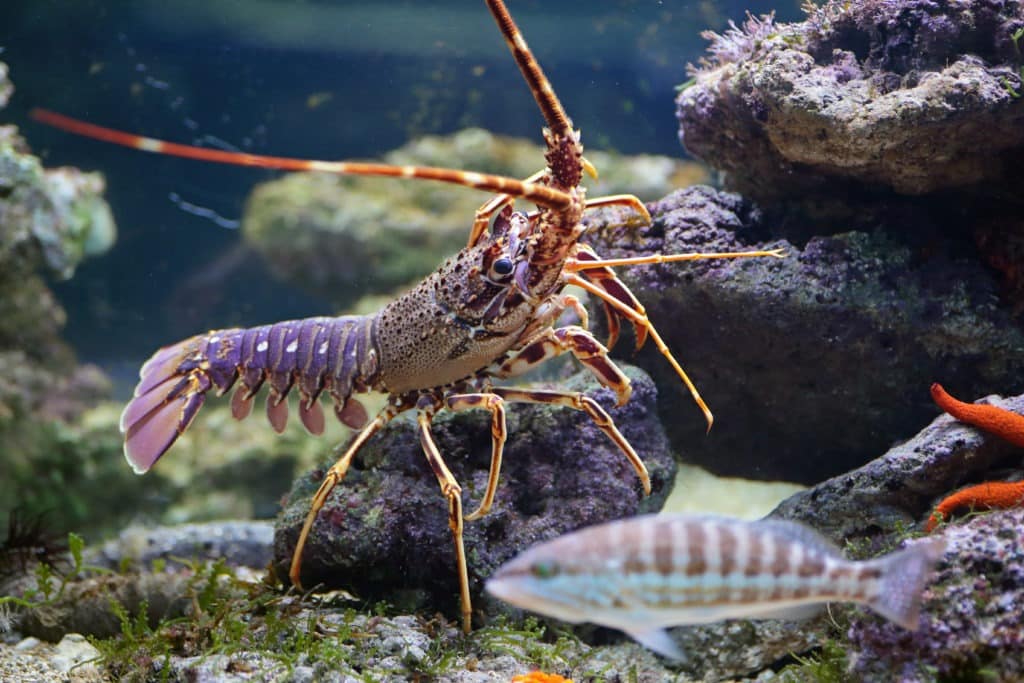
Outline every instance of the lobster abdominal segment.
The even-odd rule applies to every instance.
[[[241,420],[249,414],[254,396],[264,383],[269,384],[266,415],[276,431],[282,432],[287,422],[287,393],[297,384],[300,395],[299,412],[304,426],[315,435],[323,432],[324,418],[317,398],[326,390],[334,399],[336,416],[349,427],[360,428],[366,423],[366,410],[350,395],[373,388],[378,369],[377,316],[344,316],[335,318],[321,317],[287,321],[252,328],[216,330],[159,350],[140,370],[140,381],[121,417],[121,430],[126,436],[124,454],[137,474],[146,471],[167,451],[190,424],[212,388],[221,396],[239,381],[231,406],[234,417]]]

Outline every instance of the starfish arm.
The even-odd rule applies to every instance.
[[[996,406],[961,402],[947,393],[939,383],[933,383],[930,390],[933,399],[938,406],[955,418],[982,430],[995,435],[1017,446],[1024,447],[1024,416]]]
[[[963,489],[945,498],[939,503],[926,524],[926,531],[931,532],[943,520],[948,519],[952,512],[967,507],[979,509],[1004,509],[1017,506],[1024,502],[1024,481],[1016,482],[989,482],[980,484]]]

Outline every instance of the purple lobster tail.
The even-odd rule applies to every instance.
[[[350,396],[354,391],[366,391],[372,384],[377,368],[375,317],[346,316],[338,318],[316,318],[288,321],[255,328],[216,330],[159,350],[143,365],[134,396],[122,413],[120,427],[125,436],[125,456],[136,473],[146,472],[173,444],[191,423],[211,388],[220,396],[240,381],[231,403],[233,416],[241,420],[251,412],[253,398],[265,382],[271,386],[267,399],[267,416],[273,428],[280,433],[286,426],[288,414],[287,394],[297,384],[300,392],[299,411],[303,425],[313,434],[323,433],[325,419],[318,398],[325,389],[334,397],[336,416],[349,427],[360,428],[366,421],[365,408]]]

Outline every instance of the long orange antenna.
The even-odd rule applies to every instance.
[[[572,132],[572,124],[547,78],[508,11],[502,0],[486,0],[487,5],[495,19],[504,38],[537,103],[540,108],[549,129],[558,137],[568,137]]]
[[[527,200],[555,210],[565,209],[573,201],[568,194],[555,188],[507,177],[435,167],[356,162],[310,160],[235,152],[191,146],[142,136],[97,125],[40,108],[35,108],[29,114],[34,120],[73,134],[147,152],[217,163],[290,171],[310,171],[349,175],[376,176],[424,179],[471,187],[488,192],[496,192]]]

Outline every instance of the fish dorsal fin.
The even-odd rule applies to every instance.
[[[766,518],[752,523],[763,530],[776,534],[786,539],[827,555],[843,558],[841,550],[831,541],[810,526],[791,520]]]
[[[644,646],[662,656],[680,662],[688,660],[686,655],[664,628],[651,628],[638,630],[624,630],[628,635]]]

